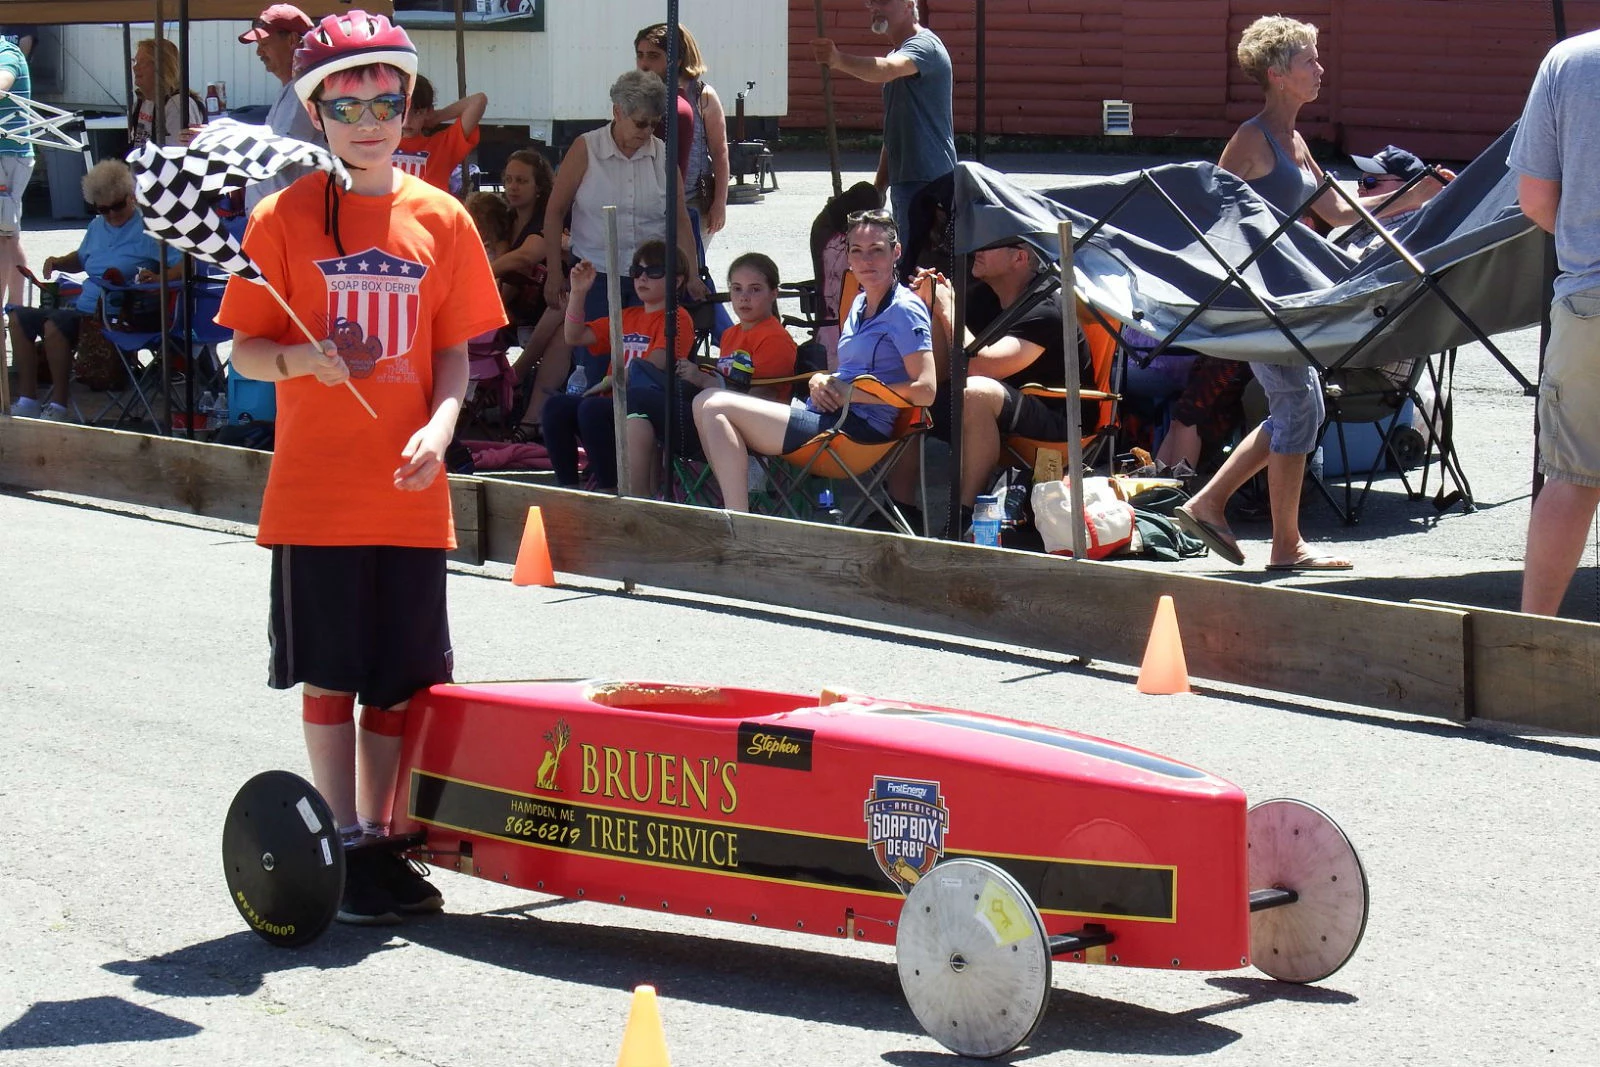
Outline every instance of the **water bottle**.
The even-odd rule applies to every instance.
[[[972,527],[975,544],[997,547],[999,543],[1001,523],[1001,514],[999,500],[995,495],[986,494],[976,497]]]
[[[190,424],[194,429],[205,429],[213,415],[215,400],[214,394],[209,391],[203,391],[197,401],[195,417]]]
[[[817,508],[817,514],[822,520],[835,525],[843,524],[843,511],[835,505],[834,495],[831,488],[824,488],[818,493]]]
[[[745,393],[749,392],[753,378],[753,360],[749,353],[742,351],[737,351],[731,358],[727,379],[729,388],[737,392]]]
[[[1321,480],[1323,476],[1324,464],[1324,449],[1320,444],[1311,454],[1308,459],[1308,465],[1311,476],[1317,480]]]
[[[226,392],[220,391],[216,394],[211,419],[210,426],[217,427],[227,425],[229,421],[229,410]]]
[[[566,394],[576,396],[581,395],[588,389],[589,384],[584,366],[580,362],[567,381]]]

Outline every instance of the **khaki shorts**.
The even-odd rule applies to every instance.
[[[1540,470],[1548,477],[1584,487],[1600,487],[1600,422],[1595,416],[1600,410],[1600,288],[1572,294],[1555,301],[1552,307],[1550,336],[1538,398]]]
[[[0,155],[0,237],[15,237],[19,234],[22,211],[22,200],[33,171],[35,160],[31,157],[11,155]]]

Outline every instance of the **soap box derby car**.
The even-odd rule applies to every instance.
[[[1281,981],[1313,982],[1331,975],[1355,952],[1367,917],[1367,879],[1352,845],[1325,814],[1299,801],[1273,800],[1248,808],[1241,789],[1206,772],[1148,752],[1060,729],[964,711],[825,691],[821,698],[754,690],[629,682],[563,681],[440,685],[413,699],[407,718],[390,846],[439,866],[542,893],[864,941],[894,941],[902,988],[920,1024],[958,1054],[997,1057],[1024,1042],[1043,1016],[1054,959],[1125,966],[1214,970],[1255,966]],[[253,929],[274,944],[301,945],[321,934],[337,910],[345,863],[327,807],[308,782],[271,770],[248,782],[232,803],[224,833],[225,874],[236,906]]]

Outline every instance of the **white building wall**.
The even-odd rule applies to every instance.
[[[637,30],[664,15],[665,6],[630,0],[549,0],[545,33],[470,31],[464,34],[468,91],[486,91],[490,100],[486,123],[530,126],[534,135],[547,137],[550,121],[602,119],[610,112],[606,92],[616,76],[633,66],[632,39]],[[708,79],[718,90],[731,117],[736,95],[748,80],[757,83],[746,104],[749,115],[775,116],[787,113],[787,0],[681,0],[682,20],[695,34],[710,67]],[[63,92],[40,97],[78,110],[125,111],[125,54],[121,24],[63,26]],[[237,37],[249,24],[241,22],[195,22],[190,29],[190,82],[198,91],[214,80],[227,82],[230,107],[271,104],[281,88],[256,59],[253,46],[238,44]],[[451,31],[414,31],[423,71],[435,84],[441,101],[456,97],[456,39]],[[153,35],[151,25],[134,25],[132,42]],[[176,26],[169,23],[168,33],[176,40]]]

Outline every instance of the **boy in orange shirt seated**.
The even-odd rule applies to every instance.
[[[456,545],[444,461],[467,382],[466,340],[505,323],[486,256],[470,219],[456,200],[390,165],[417,62],[412,41],[384,17],[355,11],[329,16],[305,36],[292,61],[296,93],[354,178],[348,193],[328,174],[316,171],[261,201],[251,218],[243,247],[266,280],[307,324],[325,324],[331,339],[310,343],[264,287],[236,277],[229,284],[216,320],[235,330],[232,360],[246,377],[277,382],[277,441],[261,511],[257,542],[272,549],[269,686],[283,690],[301,684],[304,731],[314,783],[329,804],[347,845],[387,835],[406,707],[414,692],[451,679],[452,655],[446,608],[446,552]],[[341,922],[397,923],[400,913],[436,910],[443,904],[437,890],[391,850],[368,847],[349,851]],[[352,379],[377,416],[370,417],[345,386]],[[358,695],[363,705],[358,732],[352,711]]]
[[[544,441],[559,484],[570,488],[579,485],[577,447],[581,440],[588,456],[588,471],[601,491],[613,491],[616,486],[615,428],[610,366],[610,318],[598,318],[586,324],[577,314],[597,276],[594,264],[581,260],[570,273],[571,294],[567,301],[563,331],[564,340],[573,347],[577,366],[566,392],[552,396],[545,404],[542,418]],[[638,246],[628,272],[642,305],[622,310],[622,346],[630,399],[629,410],[635,410],[632,398],[637,390],[661,387],[668,362],[666,335],[666,244],[654,239]],[[677,309],[676,342],[677,360],[686,360],[692,351],[695,333],[691,316],[680,303]],[[683,284],[685,262],[678,260],[679,288]],[[630,470],[630,480],[639,478],[641,471]]]

